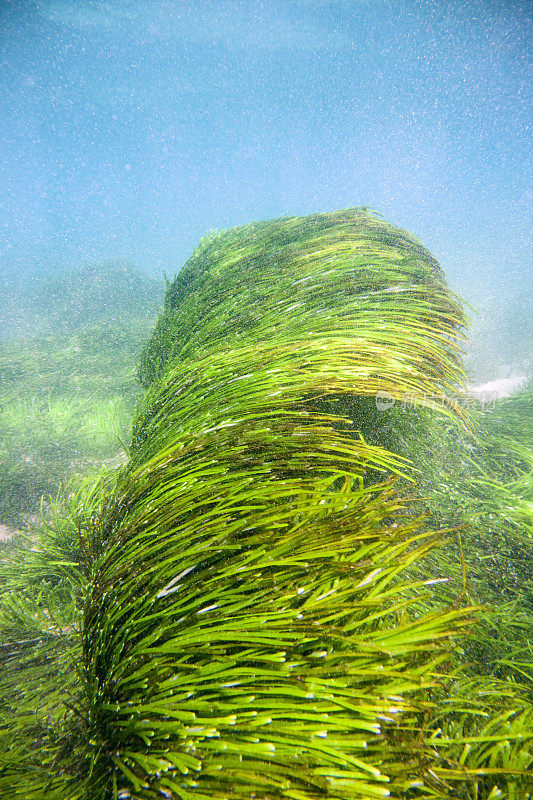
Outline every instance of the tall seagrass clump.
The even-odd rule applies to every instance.
[[[28,706],[38,692],[9,685],[10,703],[24,703],[19,736],[3,737],[13,754],[0,761],[0,791],[10,784],[13,797],[84,800],[171,798],[178,800],[310,799],[447,798],[468,780],[462,750],[469,732],[462,729],[457,754],[442,759],[439,732],[427,733],[432,693],[442,678],[454,636],[467,622],[464,609],[437,607],[431,596],[432,580],[417,579],[414,564],[434,544],[435,536],[407,511],[393,479],[412,470],[398,455],[364,439],[354,418],[388,401],[412,396],[452,418],[457,412],[441,399],[460,382],[461,364],[456,340],[465,320],[433,257],[414,238],[361,209],[250,225],[204,239],[167,292],[165,308],[143,358],[141,376],[147,391],[135,421],[130,461],[110,485],[99,484],[87,523],[72,513],[75,548],[53,551],[64,599],[53,634],[66,643],[59,656],[29,644],[9,642],[9,658],[24,652],[23,668],[33,677],[56,663],[63,677],[69,656],[71,711],[61,716],[56,690],[49,719],[33,719]],[[42,591],[26,609],[4,603],[4,629],[15,630],[24,614],[38,625]],[[25,557],[43,569],[41,554],[30,547]],[[38,747],[50,754],[39,768]]]
[[[444,796],[420,732],[424,711],[424,690],[433,684],[452,630],[465,622],[460,609],[424,613],[424,586],[408,580],[409,565],[431,545],[431,536],[403,518],[394,488],[375,480],[407,468],[395,455],[366,443],[346,418],[323,409],[346,397],[374,398],[380,390],[396,398],[415,393],[429,402],[458,383],[461,364],[454,339],[464,319],[434,260],[418,242],[363,210],[248,225],[204,240],[168,290],[165,309],[143,359],[142,378],[148,390],[135,422],[131,460],[122,481],[106,545],[96,566],[85,618],[84,653],[89,702],[87,711],[94,750],[89,796],[200,798],[376,798],[401,795],[412,785],[427,796]]]

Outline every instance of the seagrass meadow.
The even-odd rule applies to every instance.
[[[145,392],[134,419],[129,461],[120,468],[66,487],[37,532],[3,554],[1,572],[1,646],[0,797],[30,800],[228,800],[442,798],[526,800],[533,720],[525,672],[482,676],[465,655],[468,638],[482,611],[469,599],[464,575],[446,594],[447,560],[437,546],[455,533],[430,526],[417,501],[417,446],[441,421],[470,437],[473,422],[451,401],[462,381],[460,343],[466,320],[435,259],[417,240],[363,208],[257,223],[205,237],[167,290],[164,309],[141,360],[140,375]],[[420,413],[413,430],[401,413],[377,431],[376,395],[389,402],[415,396]],[[405,449],[412,430],[416,431],[415,447]]]

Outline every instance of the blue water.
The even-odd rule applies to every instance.
[[[527,221],[529,216],[531,76],[526,47],[530,4],[521,0],[461,0],[441,3],[428,0],[117,0],[4,0],[0,5],[0,220],[0,275],[8,288],[33,276],[104,259],[126,259],[149,272],[174,274],[205,230],[224,228],[256,219],[331,210],[365,204],[419,236],[441,262],[454,287],[474,301],[485,296],[490,281],[497,292],[517,295],[531,275],[527,254]]]

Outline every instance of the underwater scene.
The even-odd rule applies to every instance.
[[[0,209],[0,784],[0,800],[498,800],[533,800],[533,506],[532,271],[528,247],[531,213],[531,69],[527,44],[532,7],[519,0],[8,0],[0,5]]]

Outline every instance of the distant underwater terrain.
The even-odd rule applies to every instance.
[[[526,800],[533,796],[527,772],[532,769],[532,449],[531,392],[525,391],[483,414],[464,401],[461,345],[466,319],[437,262],[416,239],[363,208],[251,224],[205,237],[167,290],[164,309],[141,358],[140,377],[145,393],[136,410],[128,463],[66,487],[36,533],[5,549],[0,566],[0,797],[30,800],[277,799],[463,798],[467,800]]]

